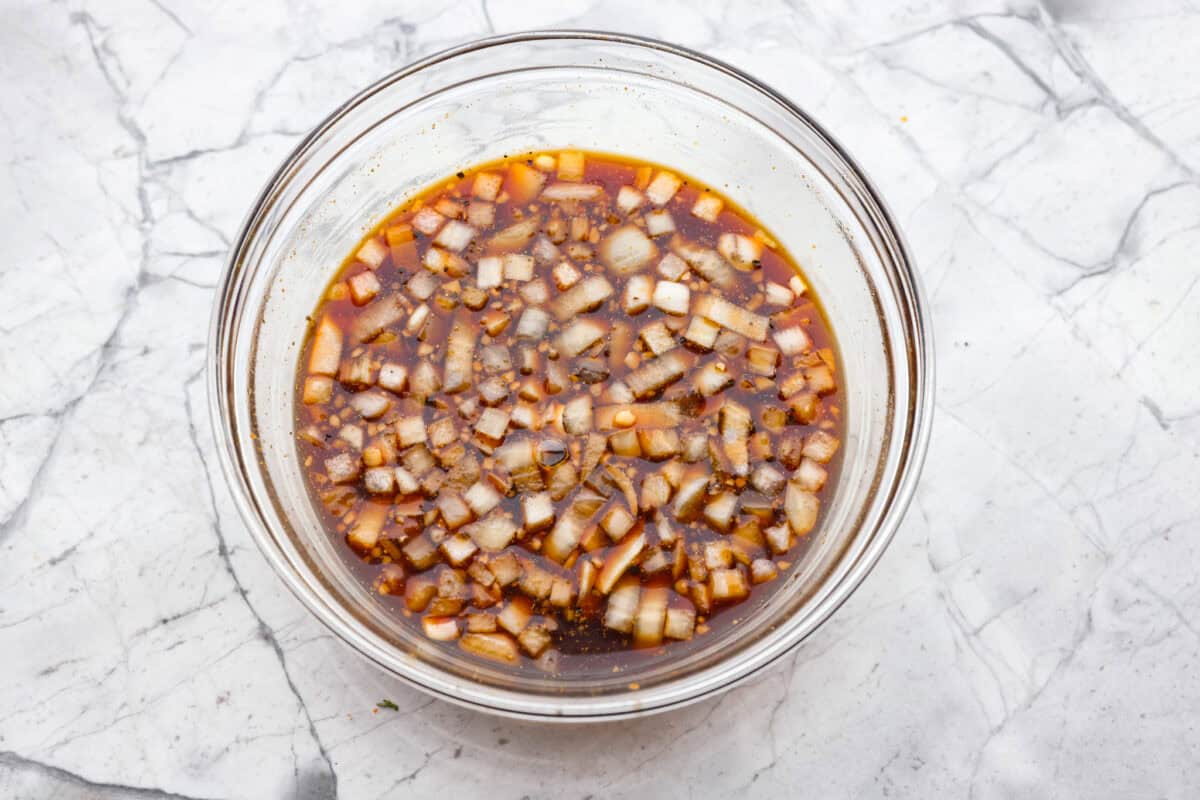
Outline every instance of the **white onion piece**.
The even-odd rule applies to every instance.
[[[673,350],[643,365],[626,376],[626,383],[637,398],[644,398],[673,383],[683,377],[691,366],[694,359],[680,350]]]
[[[645,215],[646,231],[651,237],[655,237],[669,233],[673,233],[676,229],[672,215],[665,209],[659,209],[649,212]]]
[[[375,392],[362,392],[352,396],[349,402],[352,408],[365,419],[372,420],[381,416],[391,407],[391,401],[381,393]]]
[[[517,323],[516,334],[517,338],[535,340],[540,339],[546,334],[550,320],[549,316],[543,309],[532,307],[525,309]]]
[[[389,504],[385,502],[370,502],[362,504],[354,523],[347,535],[348,542],[357,549],[364,552],[369,551],[377,545],[390,508]]]
[[[572,435],[580,435],[588,433],[593,428],[593,402],[591,394],[581,394],[569,400],[563,408],[562,423],[565,432]]]
[[[429,308],[426,304],[421,304],[414,309],[407,320],[405,327],[405,332],[411,336],[415,336],[421,332],[431,313]]]
[[[306,378],[302,395],[303,404],[309,405],[327,402],[332,398],[333,388],[333,377],[321,375],[311,375]]]
[[[395,478],[393,470],[387,467],[373,467],[363,472],[363,486],[370,494],[392,494],[395,486]]]
[[[747,310],[714,295],[702,295],[696,302],[695,312],[734,332],[756,341],[766,341],[769,325],[768,318]]]
[[[682,184],[681,179],[669,172],[661,170],[654,177],[645,190],[645,195],[656,205],[663,205],[671,200]]]
[[[640,594],[633,631],[635,647],[653,647],[662,643],[670,587],[654,585],[644,587]]]
[[[503,280],[503,269],[504,263],[502,258],[498,256],[486,256],[479,259],[477,264],[476,285],[481,290],[486,290],[500,286]]]
[[[339,367],[343,345],[343,335],[341,329],[333,320],[327,316],[322,318],[315,331],[310,352],[309,367],[310,374],[331,376],[336,374]]]
[[[458,220],[450,220],[439,232],[434,240],[435,243],[455,252],[460,252],[465,249],[476,234],[476,229]]]
[[[395,467],[394,474],[397,490],[400,494],[405,495],[413,494],[417,492],[419,488],[419,484],[415,477],[404,467]]]
[[[629,576],[614,589],[609,596],[604,617],[604,625],[609,628],[624,633],[632,633],[641,588],[639,579],[635,576]]]
[[[527,282],[533,279],[535,262],[533,257],[529,255],[515,254],[505,254],[503,261],[503,275],[505,280],[511,280],[523,282]]]
[[[433,236],[441,226],[445,218],[431,207],[423,207],[414,216],[412,220],[412,225],[414,229],[427,236]]]
[[[444,616],[425,616],[422,621],[424,633],[428,638],[439,641],[450,641],[458,638],[460,632],[457,621],[454,617]]]
[[[777,555],[785,553],[791,546],[791,532],[788,524],[782,524],[764,529],[764,537],[772,552]]]
[[[502,498],[501,494],[489,484],[478,480],[464,493],[463,498],[476,517],[484,517],[501,502]]]
[[[636,521],[626,508],[619,504],[615,504],[601,517],[600,526],[613,541],[620,541],[632,528]]]
[[[470,387],[473,377],[473,365],[475,345],[479,333],[478,328],[468,319],[455,319],[447,338],[445,349],[446,355],[442,390],[453,395]]]
[[[762,255],[762,244],[754,239],[737,233],[722,233],[718,240],[717,250],[725,259],[746,271],[752,270]]]
[[[643,327],[639,332],[639,337],[650,351],[655,355],[659,356],[675,348],[677,344],[674,334],[667,328],[663,321],[658,320]]]
[[[788,484],[785,496],[785,510],[789,525],[795,535],[802,536],[810,532],[816,524],[819,507],[819,500],[815,494],[803,490],[794,480]]]
[[[464,651],[505,664],[515,664],[519,662],[520,655],[516,642],[505,633],[466,633],[459,641],[459,645]]]
[[[608,332],[608,324],[597,319],[585,318],[576,320],[562,330],[557,339],[558,348],[570,356],[576,356],[590,348],[604,337]]]
[[[508,546],[516,535],[518,528],[514,521],[509,517],[497,513],[466,526],[463,530],[468,534],[478,547],[487,552],[497,552]]]
[[[642,274],[638,274],[631,277],[626,284],[622,299],[622,306],[625,313],[631,316],[637,315],[649,307],[655,284],[652,277]]]
[[[643,427],[662,428],[671,428],[681,423],[683,419],[677,403],[668,401],[652,403],[634,403],[599,406],[594,413],[597,430],[611,430],[618,427],[616,423],[617,415],[626,411],[634,416],[634,425]]]
[[[778,576],[778,569],[775,563],[769,559],[760,558],[754,560],[750,566],[750,572],[751,582],[755,584],[763,583],[772,580]]]
[[[576,183],[564,182],[557,182],[549,185],[542,192],[541,197],[548,200],[563,201],[571,200],[586,201],[599,199],[604,194],[604,186],[597,184]]]
[[[749,585],[742,570],[735,568],[712,570],[709,575],[709,589],[714,600],[728,601],[744,599],[749,593]]]
[[[698,392],[706,398],[717,394],[734,383],[734,378],[723,361],[710,361],[694,374],[693,384]]]
[[[375,273],[370,271],[365,271],[353,276],[347,281],[352,300],[355,305],[364,305],[377,296],[382,287]]]
[[[498,443],[502,441],[506,434],[510,419],[510,415],[508,411],[495,408],[484,408],[475,426],[476,435],[491,443]]]
[[[825,431],[819,430],[812,432],[806,437],[802,451],[802,455],[824,464],[829,462],[836,452],[840,444],[838,439]]]
[[[654,306],[666,313],[679,316],[687,315],[690,305],[690,290],[685,284],[664,280],[657,283],[654,288],[653,299]]]
[[[549,527],[554,523],[555,513],[552,498],[545,492],[527,494],[522,497],[522,510],[524,518],[524,527],[527,533],[534,533]]]
[[[701,470],[696,470],[685,475],[678,489],[672,509],[674,515],[679,521],[686,522],[696,517],[701,508],[707,488],[708,480],[708,472]]]
[[[603,503],[603,498],[588,494],[578,497],[558,520],[543,545],[543,555],[562,564],[578,544],[589,521]]]
[[[710,193],[703,193],[697,198],[690,212],[695,216],[709,222],[716,222],[724,206],[723,200],[717,195]]]
[[[768,464],[759,464],[749,478],[749,483],[754,489],[767,496],[774,496],[782,489],[787,479],[783,473]]]
[[[802,490],[812,492],[819,492],[825,484],[828,476],[827,471],[821,464],[811,458],[804,457],[793,475],[793,480]]]
[[[353,339],[359,342],[366,342],[376,337],[386,328],[402,319],[406,310],[399,296],[391,295],[374,300],[360,312],[351,325],[351,334]]]
[[[352,482],[358,478],[361,468],[361,459],[356,455],[351,455],[347,453],[343,453],[324,460],[324,466],[327,476],[331,482],[336,484]]]
[[[701,316],[693,316],[683,334],[684,339],[705,350],[711,350],[714,345],[721,330],[719,325]]]
[[[475,200],[468,203],[467,208],[466,217],[469,224],[477,228],[489,228],[494,224],[495,218],[495,207],[492,203]]]
[[[488,242],[488,249],[492,251],[509,251],[523,248],[527,243],[539,230],[541,223],[540,217],[533,216],[523,219],[509,226],[492,236]]]
[[[641,553],[645,546],[645,531],[638,531],[627,536],[619,543],[609,550],[604,564],[596,580],[596,587],[601,593],[606,594],[610,593],[618,581],[633,564]]]
[[[798,325],[774,330],[772,336],[783,355],[796,355],[811,349],[813,342],[801,326]]]
[[[558,178],[563,181],[581,181],[585,173],[585,156],[582,152],[574,151],[565,151],[559,154],[557,173]]]
[[[389,250],[387,246],[377,238],[371,238],[365,242],[361,248],[356,252],[356,259],[371,267],[373,269],[378,268],[389,255]]]
[[[502,176],[495,173],[485,172],[478,172],[475,177],[472,186],[472,192],[474,196],[486,201],[494,201],[499,193],[503,180]]]
[[[616,198],[616,204],[619,210],[626,214],[628,214],[642,205],[646,199],[643,194],[633,187],[625,185],[621,187]]]
[[[703,512],[705,520],[715,529],[726,534],[732,526],[732,521],[737,509],[737,496],[731,492],[722,492],[706,504]]]
[[[566,321],[579,314],[594,310],[614,294],[615,290],[611,283],[604,277],[600,275],[591,275],[555,299],[552,304],[553,311],[560,321]]]
[[[678,281],[688,272],[688,266],[686,262],[673,252],[665,255],[660,261],[657,267],[658,273],[663,277],[669,280]]]
[[[618,275],[627,276],[640,270],[657,256],[657,248],[639,227],[632,225],[626,225],[617,229],[604,238],[599,245],[599,255],[606,265]]]
[[[378,385],[387,390],[398,394],[404,390],[407,381],[408,371],[407,367],[401,364],[389,362],[382,365],[378,378]]]
[[[692,608],[674,607],[667,609],[664,628],[664,637],[679,640],[687,640],[692,638],[695,624],[695,612]]]
[[[733,289],[737,283],[736,271],[725,261],[717,251],[690,243],[676,235],[672,240],[671,246],[673,250],[694,272],[713,284],[723,289]]]
[[[764,286],[766,304],[775,306],[786,307],[790,307],[794,301],[795,297],[792,291],[788,287],[772,282],[766,282]]]

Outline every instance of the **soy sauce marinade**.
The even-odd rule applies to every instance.
[[[719,194],[657,166],[591,153],[551,152],[508,158],[457,175],[420,195],[380,225],[343,265],[317,311],[299,368],[296,409],[299,453],[315,503],[348,559],[388,607],[438,642],[513,668],[605,672],[636,658],[679,652],[744,616],[801,556],[818,516],[840,438],[841,412],[833,339],[798,269],[768,233]]]

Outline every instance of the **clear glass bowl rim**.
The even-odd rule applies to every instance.
[[[860,166],[828,131],[782,94],[736,67],[688,48],[647,37],[592,30],[549,29],[486,37],[435,53],[384,76],[340,105],[305,136],[268,179],[241,224],[215,295],[207,353],[207,383],[210,415],[219,463],[238,511],[263,555],[290,590],[315,617],[363,657],[409,685],[459,705],[509,717],[555,721],[601,721],[647,715],[685,706],[727,691],[773,665],[816,631],[853,593],[877,563],[894,536],[915,491],[928,446],[934,405],[934,349],[922,286],[903,235],[884,200]],[[236,341],[231,320],[240,312],[247,269],[246,253],[260,229],[265,213],[289,181],[294,168],[307,159],[313,146],[348,113],[389,86],[452,59],[491,48],[546,40],[607,42],[651,51],[691,61],[733,79],[778,105],[820,141],[843,169],[840,176],[889,250],[883,265],[899,290],[893,298],[902,316],[904,338],[892,344],[904,352],[909,377],[901,465],[892,473],[877,477],[887,507],[873,530],[859,532],[869,542],[819,605],[808,610],[806,627],[778,629],[737,659],[722,662],[685,680],[682,685],[649,703],[636,692],[610,697],[601,709],[587,698],[531,696],[486,686],[475,687],[469,700],[454,691],[454,676],[438,686],[406,674],[381,658],[376,644],[342,624],[335,613],[295,573],[274,542],[270,522],[260,513],[260,502],[245,475],[246,466],[237,448],[230,418],[239,399],[229,390],[228,369],[234,365],[227,354]]]

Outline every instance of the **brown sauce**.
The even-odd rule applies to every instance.
[[[373,230],[339,269],[318,309],[297,370],[297,449],[315,505],[348,562],[389,611],[440,643],[513,668],[600,674],[639,659],[682,653],[747,616],[803,556],[823,499],[835,483],[842,414],[835,341],[796,264],[757,223],[726,198],[668,168],[593,153],[549,152],[517,156],[459,173],[416,197]]]

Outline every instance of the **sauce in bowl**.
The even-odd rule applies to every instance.
[[[724,196],[667,168],[610,155],[564,151],[523,154],[458,173],[417,196],[379,225],[342,264],[315,313],[297,374],[296,441],[308,486],[330,536],[344,540],[343,555],[386,607],[436,641],[513,669],[617,670],[629,659],[665,656],[740,620],[802,555],[836,471],[842,412],[833,336],[796,263],[761,226]]]

